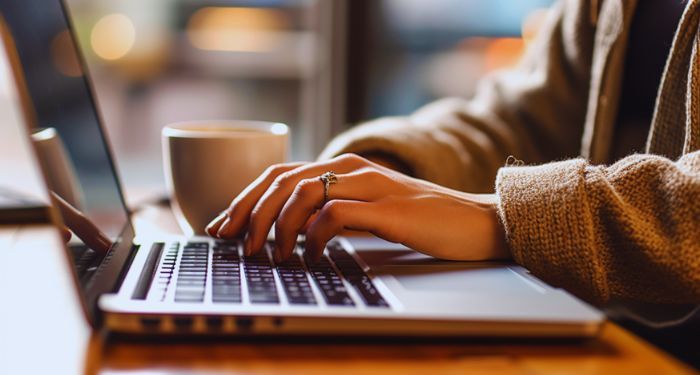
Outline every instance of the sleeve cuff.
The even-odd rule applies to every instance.
[[[587,162],[581,158],[537,166],[521,167],[505,167],[500,169],[496,181],[496,191],[499,196],[499,215],[504,225],[508,244],[515,261],[527,268],[535,275],[556,286],[565,288],[587,300],[603,301],[609,298],[606,286],[605,273],[596,271],[604,269],[596,264],[596,254],[585,253],[597,249],[593,232],[593,221],[585,188]]]

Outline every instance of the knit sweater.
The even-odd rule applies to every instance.
[[[700,303],[700,86],[700,0],[689,0],[678,28],[662,78],[645,153],[630,155],[610,165],[610,158],[630,24],[638,0],[563,0],[555,5],[544,27],[518,66],[483,79],[473,100],[450,98],[430,104],[407,117],[382,118],[356,127],[335,138],[319,157],[326,158],[346,152],[391,154],[410,167],[415,176],[455,189],[473,192],[494,192],[499,195],[499,212],[513,259],[550,284],[564,288],[592,302],[605,302],[614,297],[649,302]],[[505,160],[511,155],[525,163],[504,165]]]

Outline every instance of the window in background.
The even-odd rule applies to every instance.
[[[350,2],[349,65],[347,120],[352,123],[381,116],[409,114],[419,107],[438,98],[450,96],[471,97],[479,79],[489,72],[514,65],[519,59],[526,46],[542,24],[553,0],[432,0],[356,0]]]
[[[453,95],[470,97],[478,79],[489,71],[514,64],[544,18],[551,0],[209,0],[120,0],[67,0],[87,62],[91,70],[100,106],[130,201],[142,190],[164,192],[159,129],[167,123],[190,120],[235,118],[279,121],[289,124],[292,130],[293,159],[312,159],[329,139],[347,124],[384,115],[405,114],[436,98]]]
[[[317,99],[320,73],[332,60],[323,55],[330,31],[323,22],[327,15],[337,13],[336,1],[300,0],[146,0],[67,0],[92,77],[104,119],[128,196],[140,195],[141,190],[157,191],[161,195],[164,190],[161,155],[160,129],[170,122],[215,119],[251,119],[283,122],[292,126],[292,159],[308,159],[313,157],[330,136],[330,124],[324,120],[325,131],[317,131],[319,116],[306,112],[314,108],[310,103]],[[220,171],[234,176],[236,171]]]

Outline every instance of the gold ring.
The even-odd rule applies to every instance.
[[[324,205],[328,202],[329,194],[329,188],[331,184],[335,184],[339,181],[336,175],[333,171],[328,171],[319,176],[319,180],[321,180],[324,184]]]

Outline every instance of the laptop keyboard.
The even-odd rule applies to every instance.
[[[310,262],[296,252],[284,262],[276,266],[269,255],[270,243],[264,250],[253,256],[247,257],[240,255],[241,243],[217,241],[211,245],[207,242],[189,242],[182,246],[180,259],[178,263],[179,244],[173,243],[164,254],[149,293],[149,299],[166,300],[170,286],[174,279],[173,301],[185,303],[205,303],[207,286],[211,283],[211,302],[216,303],[243,303],[245,295],[250,304],[281,304],[283,295],[289,305],[312,306],[319,304],[312,283],[327,306],[354,306],[361,305],[384,308],[390,307],[369,277],[356,262],[353,257],[338,244],[329,244],[328,253],[315,263]],[[356,302],[346,288],[349,283],[360,298]]]
[[[184,246],[178,270],[178,275],[174,297],[176,302],[203,302],[204,298],[207,279],[209,244],[205,242],[190,242]]]
[[[158,273],[158,276],[155,280],[150,292],[156,298],[161,301],[165,300],[172,279],[175,272],[175,266],[180,248],[180,243],[171,243],[163,258],[161,266]]]
[[[240,258],[238,252],[238,245],[229,243],[217,243],[213,248],[212,271],[212,301],[216,303],[240,303],[242,299],[240,271]]]
[[[265,249],[254,256],[244,257],[244,269],[250,301],[252,303],[279,303],[279,298],[274,276],[273,271],[273,267]]]
[[[317,303],[305,270],[301,262],[301,259],[298,255],[294,254],[287,260],[276,267],[289,303],[293,305],[316,305]]]
[[[73,257],[73,261],[76,272],[79,279],[87,278],[95,271],[97,266],[96,262],[98,258],[98,253],[84,245],[71,245],[70,247]]]
[[[322,257],[319,261],[313,264],[309,263],[309,270],[321,292],[327,305],[350,306],[354,305],[352,298],[348,295],[340,276],[335,271],[326,257]]]
[[[388,307],[387,303],[381,296],[369,277],[354,260],[351,255],[336,243],[328,246],[328,254],[335,263],[345,278],[356,290],[363,300],[366,305],[377,307]]]

